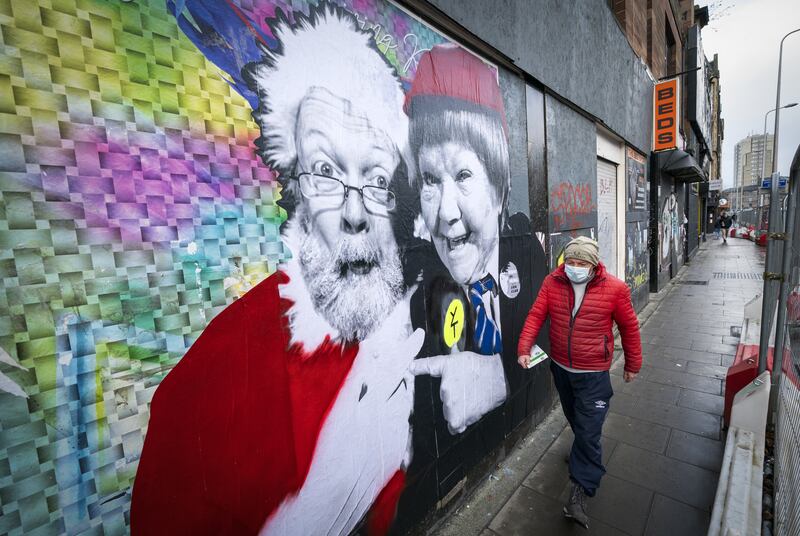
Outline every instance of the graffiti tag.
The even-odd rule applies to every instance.
[[[368,20],[360,14],[356,14],[356,20],[361,29],[365,31],[370,32],[374,35],[376,45],[381,52],[385,54],[390,50],[395,50],[399,48],[396,38],[385,30],[381,24],[375,23]],[[431,49],[419,47],[419,39],[417,35],[413,33],[406,33],[402,40],[404,44],[413,47],[411,54],[401,69],[401,74],[406,75],[412,66],[416,69],[419,59],[422,54]]]
[[[551,212],[555,226],[560,228],[569,227],[578,227],[582,216],[590,215],[596,206],[593,200],[591,184],[587,183],[574,184],[567,182],[562,182],[550,195],[550,204]]]

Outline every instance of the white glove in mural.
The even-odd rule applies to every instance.
[[[419,359],[412,362],[410,369],[413,375],[427,374],[441,378],[440,396],[442,401],[444,414],[450,433],[455,435],[461,433],[470,425],[478,421],[483,415],[502,404],[506,400],[507,392],[504,372],[500,355],[496,354],[488,356],[465,351],[452,354]]]

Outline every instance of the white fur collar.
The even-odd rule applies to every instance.
[[[282,241],[292,254],[292,258],[281,264],[279,269],[285,272],[290,279],[288,283],[280,285],[279,292],[281,296],[293,302],[287,311],[291,339],[290,344],[302,343],[306,352],[313,352],[328,336],[333,340],[338,339],[340,334],[316,311],[309,293],[303,276],[298,258],[301,244],[301,239],[298,224],[294,218],[286,224],[282,233]]]

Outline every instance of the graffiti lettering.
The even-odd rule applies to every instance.
[[[359,14],[360,15],[356,15],[356,20],[362,30],[373,33],[377,47],[384,54],[386,54],[388,50],[393,50],[398,48],[395,38],[384,30],[381,24],[374,23],[368,20]]]
[[[383,29],[382,25],[369,21],[361,15],[357,15],[356,20],[362,30],[373,33],[377,47],[381,52],[385,54],[390,50],[395,50],[400,47],[393,36]],[[415,70],[421,54],[431,49],[419,47],[419,37],[413,33],[406,33],[402,40],[404,44],[413,47],[411,54],[400,70],[402,75],[408,74],[409,69],[413,66]]]
[[[555,226],[561,228],[566,226],[577,227],[580,221],[580,217],[591,214],[596,208],[593,198],[591,185],[588,183],[583,183],[575,184],[567,182],[562,182],[550,195],[550,208]]]
[[[403,66],[403,74],[407,73],[412,64],[416,70],[418,64],[419,58],[423,53],[431,49],[423,48],[419,48],[418,44],[419,38],[414,34],[406,34],[403,39],[404,44],[412,44],[414,48],[409,58]]]

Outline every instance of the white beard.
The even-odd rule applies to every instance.
[[[396,246],[392,244],[389,250],[362,235],[342,238],[333,251],[328,251],[313,232],[297,229],[302,238],[298,258],[302,273],[315,310],[347,341],[361,341],[371,334],[390,313],[402,296],[403,288],[402,268]],[[371,264],[372,268],[365,274],[356,274],[347,269],[348,263],[359,262]]]

